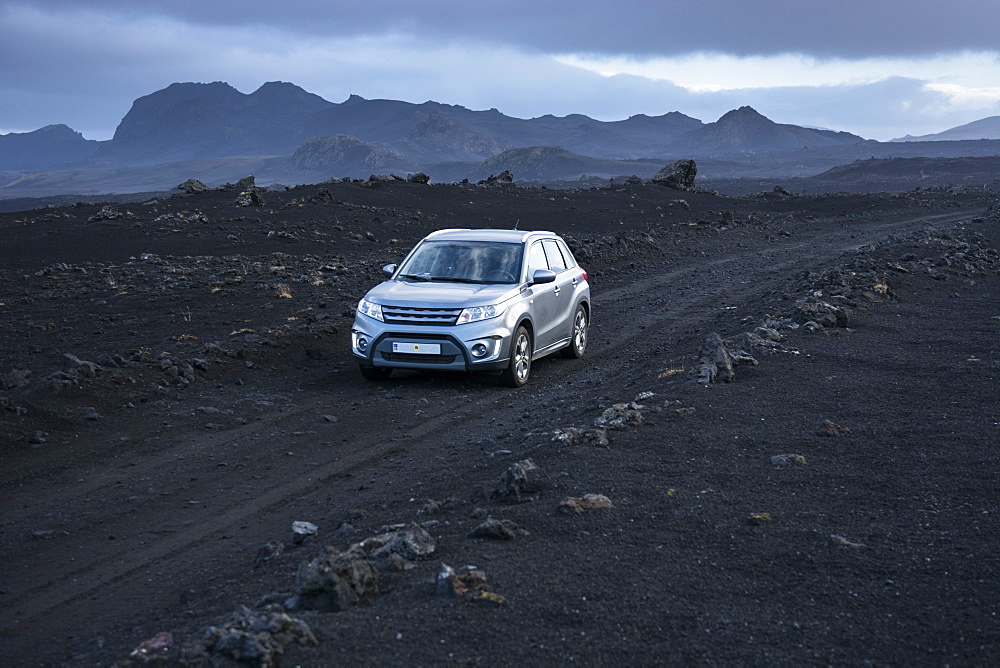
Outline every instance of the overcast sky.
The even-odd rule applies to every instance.
[[[841,130],[878,140],[936,132],[1000,113],[1000,0],[484,0],[231,0],[0,0],[0,133],[29,131],[62,122],[91,139],[109,139],[134,100],[176,82],[225,81],[246,94],[268,81],[289,81],[334,103],[353,95],[417,102],[431,100],[478,109],[494,108],[519,118],[580,113],[605,121],[677,111],[709,123],[730,110],[747,104],[776,122]]]

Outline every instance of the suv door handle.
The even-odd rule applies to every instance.
[[[555,286],[553,290],[554,294],[558,296],[560,290],[559,286]]]

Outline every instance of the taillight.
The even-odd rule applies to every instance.
[[[581,268],[582,273],[582,277],[584,281],[588,281],[589,279],[588,273],[584,270]]]

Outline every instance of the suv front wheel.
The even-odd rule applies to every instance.
[[[501,380],[506,385],[518,388],[523,386],[527,383],[530,372],[532,353],[532,344],[530,336],[524,326],[519,326],[513,336],[509,362],[507,367],[501,374]]]

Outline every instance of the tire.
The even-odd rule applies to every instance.
[[[586,349],[587,343],[589,323],[586,310],[581,304],[574,315],[570,345],[560,350],[562,357],[572,359],[577,359],[582,357]]]
[[[359,365],[360,372],[363,377],[368,380],[375,381],[385,380],[389,378],[392,372],[391,368],[378,367],[362,365]]]
[[[532,352],[533,348],[531,338],[528,332],[523,326],[519,326],[513,335],[509,360],[507,368],[501,374],[501,380],[505,385],[516,388],[523,387],[528,381],[530,373]]]

